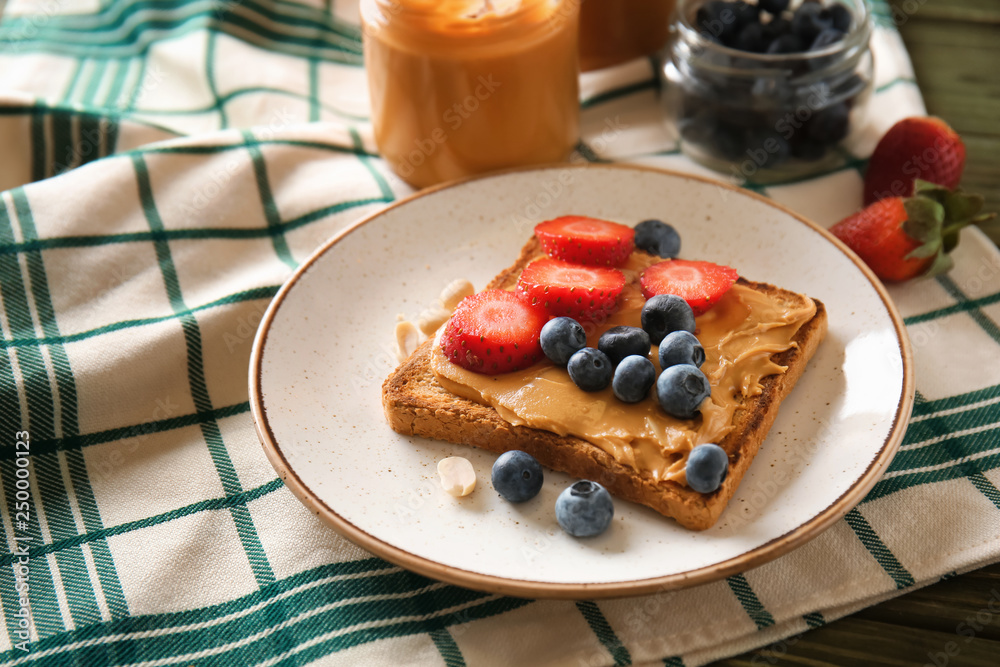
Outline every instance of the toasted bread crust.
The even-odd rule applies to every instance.
[[[384,381],[382,390],[383,408],[392,429],[405,435],[415,435],[473,446],[499,453],[515,449],[526,451],[547,467],[601,483],[614,495],[652,508],[690,529],[703,530],[714,524],[732,497],[775,419],[780,405],[802,374],[826,332],[827,316],[823,304],[816,300],[816,315],[801,327],[793,339],[798,345],[771,358],[778,364],[787,367],[786,373],[763,378],[761,395],[743,400],[733,417],[734,428],[719,444],[730,456],[730,468],[726,480],[715,493],[701,494],[675,482],[659,482],[619,463],[601,448],[581,439],[508,423],[492,408],[451,394],[438,383],[430,367],[433,339],[427,340]],[[502,272],[488,285],[489,289],[509,287],[515,283],[522,268],[541,252],[534,237],[523,249],[516,263]],[[804,296],[763,283],[755,283],[741,279],[741,283],[785,301],[802,303]]]

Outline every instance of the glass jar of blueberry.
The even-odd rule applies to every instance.
[[[864,0],[681,0],[675,13],[670,46],[663,68],[667,113],[676,124],[682,151],[694,160],[743,181],[773,183],[837,167],[851,158],[842,146],[854,130],[862,126],[871,93],[873,64],[869,44],[871,24]]]

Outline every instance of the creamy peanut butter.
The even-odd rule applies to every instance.
[[[374,135],[381,154],[401,178],[417,187],[506,167],[562,161],[568,158],[578,139],[578,0],[363,0],[361,7],[364,55],[369,85]]]
[[[564,435],[573,435],[597,445],[621,463],[651,476],[656,481],[669,480],[686,484],[685,467],[688,452],[698,444],[720,442],[732,429],[733,415],[743,398],[761,394],[761,378],[787,370],[771,360],[771,356],[797,346],[793,339],[801,326],[815,316],[816,305],[808,298],[804,305],[792,307],[756,290],[737,284],[709,311],[696,319],[697,335],[707,354],[702,369],[711,383],[712,394],[701,406],[701,414],[688,421],[669,417],[660,407],[653,389],[644,401],[628,405],[615,398],[610,387],[600,392],[587,393],[574,386],[565,369],[544,361],[522,371],[495,376],[472,373],[450,362],[435,343],[430,366],[442,385],[452,393],[493,407],[507,421]],[[640,326],[640,312],[645,301],[638,283],[638,272],[658,259],[634,253],[624,268],[628,282],[620,298],[620,309],[607,321],[588,333],[588,344],[595,347],[600,334],[616,325]],[[650,357],[659,371],[657,347],[652,345]]]

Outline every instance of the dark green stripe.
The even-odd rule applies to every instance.
[[[601,158],[585,143],[581,140],[577,144],[575,148],[576,152],[580,154],[587,162],[594,163],[603,163],[608,161]]]
[[[16,43],[20,52],[43,51],[62,55],[91,56],[103,58],[134,56],[144,52],[153,42],[177,38],[188,33],[208,29],[224,33],[251,44],[272,51],[305,57],[318,57],[346,65],[362,65],[360,39],[343,37],[323,26],[310,37],[297,36],[286,26],[273,23],[267,25],[244,12],[226,7],[220,12],[210,7],[193,11],[186,4],[167,3],[167,18],[153,18],[129,22],[128,30],[124,34],[114,35],[128,17],[123,16],[107,24],[83,29],[80,20],[63,21],[58,17],[51,18],[43,27],[34,26],[30,38],[25,37],[26,18],[9,19],[0,25],[0,42]],[[155,7],[156,2],[117,3],[126,7],[126,13],[131,15]],[[246,0],[242,0],[238,6],[261,8]]]
[[[580,601],[575,604],[598,639],[611,655],[617,666],[628,665],[632,663],[631,657],[627,648],[620,640],[595,602],[589,601]]]
[[[966,406],[983,401],[1000,397],[1000,384],[961,394],[941,399],[919,402],[914,406],[913,417],[923,416],[943,411]]]
[[[774,618],[765,608],[742,573],[726,578],[729,586],[737,598],[744,610],[759,630],[773,626],[775,622]]]
[[[45,124],[48,113],[43,109],[37,108],[32,110],[31,123],[32,151],[32,183],[45,179],[48,175],[47,161],[48,157],[48,149],[45,136]]]
[[[1000,467],[1000,452],[974,460],[959,463],[937,470],[908,473],[887,479],[883,478],[877,483],[862,502],[867,503],[902,490],[926,484],[942,482],[969,476],[979,472],[986,472]]]
[[[905,318],[905,325],[912,325],[931,320],[943,318],[958,313],[973,311],[1000,302],[1000,293],[996,293],[985,297],[963,301],[954,305],[917,315]]]
[[[816,628],[825,625],[826,621],[822,614],[819,612],[813,612],[802,616],[809,628]]]
[[[66,630],[56,597],[54,580],[47,560],[31,558],[29,566],[30,577],[29,584],[29,597],[33,621],[40,637],[53,636]],[[0,464],[0,472],[8,508],[14,507],[16,502],[15,463],[3,460]],[[42,544],[42,538],[33,495],[31,501],[30,517],[25,526],[15,526],[16,535],[29,538],[28,545]],[[33,472],[29,479],[33,489],[38,479]],[[8,564],[14,560],[8,553],[3,555],[11,559]]]
[[[91,75],[85,88],[81,102],[90,105],[95,103],[96,98],[96,94],[108,64],[108,58],[94,58],[94,65],[91,71]]]
[[[17,347],[62,344],[83,340],[108,333],[136,327],[149,325],[177,319],[182,316],[199,312],[220,306],[272,298],[280,287],[276,285],[256,288],[232,294],[202,305],[193,307],[180,313],[173,313],[162,316],[121,321],[72,334],[49,337],[35,338],[18,338],[5,341],[7,347]]]
[[[312,586],[304,586],[302,581],[281,580],[227,606],[227,614],[265,603],[262,607],[236,618],[228,618],[214,627],[186,630],[181,634],[156,632],[164,617],[140,617],[83,629],[60,638],[33,646],[36,651],[58,648],[75,640],[100,640],[113,634],[145,632],[154,635],[117,640],[135,644],[137,654],[148,660],[164,659],[213,649],[238,642],[275,625],[276,598],[283,597],[285,604],[309,618],[299,618],[292,625],[299,647],[311,640],[316,645],[293,653],[293,647],[280,647],[273,634],[198,660],[198,665],[240,665],[285,655],[288,659],[277,664],[304,664],[339,650],[388,637],[427,633],[456,624],[485,618],[527,605],[530,601],[510,598],[492,599],[482,593],[454,587],[435,587],[425,590],[433,581],[405,571],[384,571],[357,578],[322,582]],[[357,624],[385,623],[380,627],[350,631],[338,637],[315,641],[331,633]],[[38,659],[37,665],[63,665],[69,652]],[[184,613],[184,623],[197,623],[206,618],[205,610]],[[360,601],[358,597],[382,595],[386,593],[404,594],[393,599]],[[441,612],[458,604],[466,607],[455,613]],[[323,606],[342,602],[338,608],[320,610]],[[217,608],[211,608],[211,618],[222,617]],[[401,617],[422,617],[418,620],[397,620]],[[172,626],[180,625],[178,613]],[[312,582],[323,579],[312,575]]]
[[[896,558],[889,548],[885,545],[869,523],[855,507],[845,515],[845,520],[865,547],[895,583],[898,590],[911,586],[915,583],[913,577]]]
[[[39,250],[101,246],[123,243],[196,239],[249,239],[266,238],[273,235],[284,234],[328,216],[353,208],[391,202],[391,198],[377,197],[341,202],[304,214],[290,221],[281,223],[273,227],[261,228],[216,228],[174,229],[155,232],[141,232],[101,235],[56,237],[20,243],[0,241],[0,256]],[[139,155],[133,152],[130,156]]]
[[[80,76],[83,66],[86,61],[85,59],[78,59],[62,96],[61,100],[63,104],[69,104],[73,93],[75,90],[77,85],[81,78]]]
[[[674,656],[670,657],[663,658],[663,662],[666,667],[685,667],[684,661],[681,656]]]
[[[282,488],[285,484],[277,478],[265,484],[237,494],[200,501],[157,515],[89,532],[42,545],[40,541],[32,542],[33,546],[28,549],[32,559],[51,553],[58,553],[85,544],[103,541],[107,538],[158,525],[180,518],[202,512],[225,509],[246,504]],[[11,553],[0,554],[0,565],[6,567],[16,559]],[[10,462],[2,462],[3,465],[10,465]]]
[[[1000,424],[984,430],[963,435],[949,436],[942,440],[933,444],[917,446],[913,449],[898,451],[889,466],[888,472],[897,472],[957,462],[963,459],[997,447],[1000,443]],[[993,420],[997,419],[994,411]]]
[[[320,101],[319,92],[319,78],[318,76],[319,62],[316,58],[309,58],[309,94],[310,108],[309,121],[315,122],[320,120],[320,110],[322,106]]]
[[[267,166],[260,148],[254,140],[253,135],[248,130],[244,130],[242,134],[252,160],[259,198],[271,236],[273,246],[278,257],[288,266],[293,269],[297,267],[297,263],[292,256],[282,229],[282,221],[272,191],[267,173]]]
[[[466,663],[460,649],[451,634],[447,628],[440,628],[430,632],[430,636],[445,663],[446,667],[466,667]]]
[[[968,429],[981,428],[986,428],[1000,420],[1000,403],[993,403],[976,407],[966,406],[950,413],[925,416],[921,420],[911,422],[903,440],[903,446],[917,446],[916,452],[928,448],[937,449],[940,444],[919,444],[935,438],[946,439]],[[892,469],[901,469],[913,466],[901,459],[897,467]]]
[[[135,109],[138,98],[144,87],[144,79],[146,71],[148,58],[147,50],[143,49],[138,53],[133,55],[138,58],[139,64],[139,69],[132,89],[129,95],[128,101],[123,112],[128,113]]]
[[[188,376],[191,393],[196,409],[201,413],[211,413],[213,409],[206,384],[202,354],[201,332],[196,318],[192,315],[180,315],[180,321],[188,354]],[[231,513],[249,562],[259,585],[265,585],[274,581],[274,575],[246,507],[233,506]],[[243,491],[222,437],[218,424],[215,420],[201,421],[201,430],[226,495],[234,495]],[[176,269],[168,243],[164,240],[157,240],[154,244],[167,295],[175,314],[188,309],[183,298]],[[152,191],[147,165],[141,156],[133,156],[132,160],[138,183],[140,199],[147,222],[153,232],[162,232],[164,228],[156,206]]]
[[[383,200],[390,202],[394,200],[395,196],[386,180],[366,156],[360,135],[354,127],[348,127],[349,132],[354,150],[358,154],[359,159],[375,180],[381,192]]]
[[[1000,490],[984,475],[980,472],[976,472],[969,476],[970,482],[1000,510]]]
[[[1000,328],[997,324],[978,308],[974,308],[967,311],[977,324],[998,343],[1000,343]],[[935,278],[943,288],[954,298],[960,302],[968,301],[967,297],[953,280],[948,275],[940,275]]]
[[[151,434],[174,430],[200,424],[204,421],[219,420],[249,412],[249,401],[215,409],[210,413],[195,413],[179,416],[77,436],[69,438],[32,441],[32,452],[40,454],[48,453],[56,450],[69,451],[81,449],[93,445],[130,438],[144,438]],[[15,457],[12,451],[0,448],[0,459],[11,460]],[[94,463],[94,469],[100,472],[100,464]]]
[[[120,108],[120,99],[126,78],[128,73],[131,68],[131,58],[119,58],[116,62],[116,71],[111,85],[103,106],[114,108]]]
[[[67,489],[56,481],[63,479],[55,454],[38,459],[41,465],[52,462],[52,470],[39,474],[43,484],[51,484],[51,488],[42,487],[42,496],[53,539],[63,539],[77,534],[77,528],[70,509]],[[62,343],[48,346],[55,374],[60,406],[60,430],[63,440],[79,436],[77,387],[68,356]],[[60,338],[60,333],[41,252],[26,253],[27,263],[36,310],[46,338]],[[103,526],[82,455],[79,451],[67,451],[65,455],[71,484],[86,531],[100,530]],[[68,566],[77,568],[62,579],[69,599],[78,598],[78,608],[72,611],[75,624],[87,624],[90,614],[99,614],[95,592],[80,551],[78,563],[67,562]],[[127,603],[106,543],[94,545],[91,551],[102,590],[112,616],[122,616],[128,613]],[[37,238],[37,231],[27,196],[21,187],[11,192],[23,237],[27,240]]]
[[[56,112],[51,115],[50,127],[52,132],[51,149],[53,161],[53,175],[57,175],[72,167],[76,161],[76,148],[73,137],[72,127],[74,123],[74,117]]]
[[[17,644],[25,641],[17,635],[19,628],[19,619],[14,614],[20,610],[19,595],[15,588],[16,582],[14,574],[8,569],[12,566],[8,564],[3,566],[5,570],[0,578],[0,606],[3,610],[7,636],[12,643]],[[5,488],[3,501],[11,513],[13,519],[15,515],[15,507],[16,497]],[[12,544],[11,537],[7,533],[5,526],[0,521],[0,537],[4,546],[8,548]],[[26,558],[27,563],[30,577],[30,561]],[[14,557],[12,561],[18,561],[20,557]]]
[[[657,79],[653,78],[645,81],[638,82],[616,89],[604,92],[581,102],[580,108],[585,110],[603,103],[631,95],[640,92],[648,90],[655,90],[659,87]]]
[[[874,89],[876,93],[881,93],[894,87],[901,84],[905,84],[916,85],[917,83],[913,78],[907,77],[898,77]]]
[[[211,93],[215,101],[213,111],[218,112],[220,122],[219,127],[222,129],[228,128],[228,119],[224,103],[220,102],[214,71],[216,57],[215,52],[216,48],[217,34],[215,31],[209,31],[206,58],[206,78]]]

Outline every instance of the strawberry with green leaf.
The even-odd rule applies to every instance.
[[[902,281],[917,277],[941,274],[953,268],[953,261],[949,254],[958,244],[960,230],[970,224],[977,224],[993,218],[996,214],[982,214],[983,197],[964,193],[959,189],[952,190],[929,182],[917,180],[912,197],[885,197],[834,225],[830,231],[858,254],[880,279],[887,281]]]

